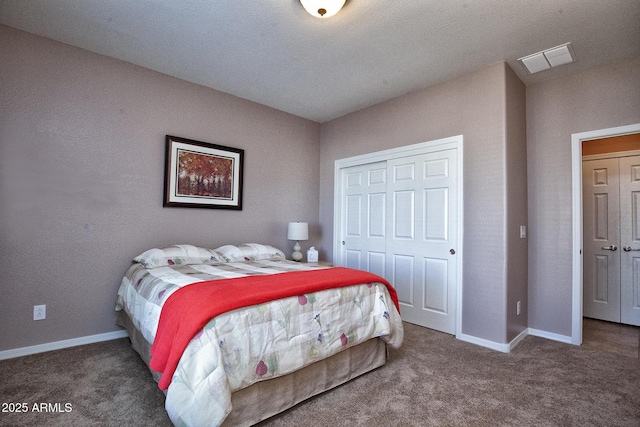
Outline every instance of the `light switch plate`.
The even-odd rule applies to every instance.
[[[525,225],[521,225],[520,228],[520,238],[526,238],[527,236],[527,232],[526,227]]]

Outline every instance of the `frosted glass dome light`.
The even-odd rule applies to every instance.
[[[308,13],[316,17],[321,18],[328,18],[338,13],[342,8],[347,0],[300,0],[302,5]]]

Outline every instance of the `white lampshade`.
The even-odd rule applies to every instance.
[[[302,5],[308,13],[316,17],[321,18],[328,18],[338,13],[342,8],[346,0],[300,0]]]
[[[303,240],[308,240],[308,222],[290,222],[288,225],[288,240],[294,240],[298,241]]]

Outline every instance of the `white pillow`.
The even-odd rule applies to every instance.
[[[134,258],[133,261],[141,264],[147,268],[154,268],[164,266],[202,264],[213,264],[227,262],[217,253],[211,249],[203,248],[190,245],[175,245],[169,247],[160,249],[156,248],[150,249]]]
[[[285,259],[285,255],[281,250],[269,245],[254,243],[245,243],[238,245],[226,245],[216,248],[215,252],[229,262],[236,262],[253,261],[269,259]]]

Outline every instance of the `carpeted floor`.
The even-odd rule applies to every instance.
[[[286,412],[263,422],[261,426],[618,426],[640,427],[640,360],[614,353],[569,345],[529,336],[509,355],[459,341],[451,336],[405,323],[405,343],[401,349],[392,351],[387,365],[338,388],[309,400]],[[122,339],[13,359],[0,361],[0,426],[169,426],[170,422],[163,409],[164,395],[156,386],[146,368],[126,339]],[[23,406],[26,402],[26,413],[15,413]]]

